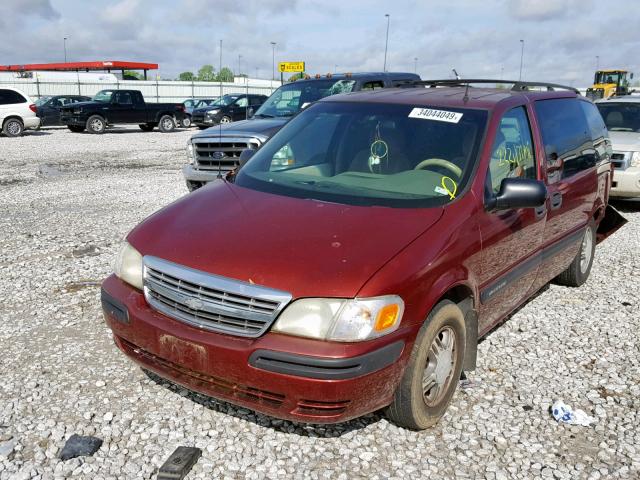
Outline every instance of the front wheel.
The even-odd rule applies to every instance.
[[[587,227],[583,236],[579,251],[569,267],[556,278],[557,283],[567,286],[578,287],[585,283],[589,276],[595,254],[596,238],[596,230],[595,225],[591,222]]]
[[[456,304],[448,300],[444,300],[436,305],[419,331],[410,356],[409,362],[393,400],[387,411],[387,415],[397,425],[416,430],[426,429],[435,425],[444,414],[456,390],[462,369],[466,339],[466,334],[463,311]]]
[[[225,124],[231,123],[232,121],[231,117],[225,115],[220,119],[220,123]]]
[[[188,115],[186,115],[181,121],[181,126],[184,128],[188,128],[192,126],[191,117]]]
[[[106,128],[106,122],[104,118],[98,115],[92,115],[87,121],[86,128],[89,133],[96,134],[101,134],[105,132]]]
[[[24,126],[23,122],[19,119],[15,118],[11,118],[4,122],[3,126],[2,131],[6,136],[11,137],[17,137],[22,135],[24,130]]]
[[[172,131],[176,128],[175,122],[172,116],[168,115],[163,115],[160,119],[158,126],[159,126],[159,130],[164,133],[167,133]]]

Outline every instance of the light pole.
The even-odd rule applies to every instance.
[[[414,73],[417,73],[417,64],[418,58],[416,57],[414,57]]]
[[[241,74],[241,61],[242,55],[239,54],[238,57],[238,75],[236,76],[240,76]]]
[[[504,69],[504,66],[501,66],[501,71],[500,80],[504,80],[503,79],[504,74],[503,76]]]
[[[523,60],[524,46],[524,40],[522,39],[520,39],[521,47],[521,57],[520,66],[519,81],[523,80],[522,79]]]
[[[385,72],[387,71],[386,66],[387,61],[388,41],[389,34],[390,16],[389,14],[384,14],[387,19],[386,40],[385,45],[384,62],[383,71]]]
[[[270,42],[272,46],[272,81],[275,81],[275,50],[276,42]]]
[[[599,55],[597,55],[596,58],[596,71],[600,70],[599,69]]]
[[[66,44],[68,37],[64,37],[63,39],[64,53],[64,62],[67,63],[67,53]]]
[[[334,64],[334,73],[337,73],[337,69],[338,65],[336,64]]]
[[[222,78],[221,74],[222,66],[222,45],[223,41],[224,40],[220,39],[219,59],[219,72],[218,77],[219,75],[220,93],[220,97],[222,97]]]

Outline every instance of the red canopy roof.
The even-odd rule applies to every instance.
[[[154,70],[158,69],[158,64],[152,63],[117,61],[94,61],[92,62],[78,62],[56,63],[33,64],[0,66],[0,71],[66,71],[87,70],[91,71],[118,70]]]

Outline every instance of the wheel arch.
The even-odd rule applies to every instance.
[[[20,115],[16,114],[10,114],[8,115],[2,119],[2,126],[4,126],[6,122],[12,119],[16,119],[20,121],[24,126],[24,120]]]

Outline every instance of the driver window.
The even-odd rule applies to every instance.
[[[248,103],[248,99],[245,97],[241,98],[236,101],[236,106],[239,107],[247,107]]]
[[[515,177],[536,179],[537,176],[532,138],[527,115],[524,107],[516,107],[505,114],[501,119],[493,145],[488,174],[493,194],[498,193],[502,180],[509,177]]]

